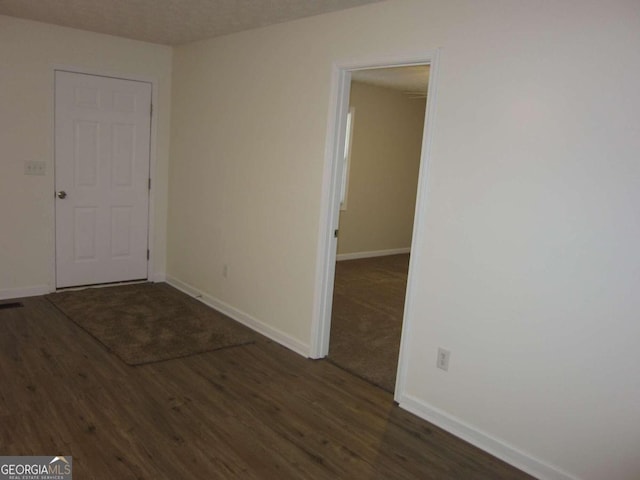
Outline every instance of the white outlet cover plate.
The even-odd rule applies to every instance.
[[[438,348],[438,354],[436,366],[441,369],[447,372],[449,367],[450,351],[443,348]]]

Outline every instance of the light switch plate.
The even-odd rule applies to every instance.
[[[46,162],[42,161],[25,161],[24,171],[25,175],[46,175]]]

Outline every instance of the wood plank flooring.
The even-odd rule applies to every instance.
[[[457,479],[528,479],[527,475],[393,405],[392,395],[324,361],[307,360],[266,339],[247,345],[144,366],[128,367],[41,297],[23,299],[24,308],[0,310],[0,455],[73,455],[75,479]]]

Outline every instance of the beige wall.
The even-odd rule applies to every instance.
[[[637,446],[640,441],[640,351],[636,344],[640,335],[638,283],[640,268],[638,206],[640,202],[640,115],[640,6],[636,0],[571,0],[531,2],[458,0],[395,0],[179,47],[174,54],[168,273],[308,346],[310,342],[323,171],[333,62],[411,54],[442,46],[438,97],[425,207],[418,212],[425,232],[413,253],[414,292],[407,347],[408,370],[401,402],[440,422],[546,478],[634,479],[640,470]],[[449,372],[434,368],[438,345],[451,350]],[[229,265],[228,278],[222,275],[224,263]]]
[[[172,52],[170,48],[103,35],[0,16],[0,298],[48,292],[55,288],[53,276],[54,228],[53,203],[54,182],[53,153],[53,118],[54,68],[62,66],[116,75],[144,77],[157,82],[157,142],[155,151],[156,169],[154,196],[155,228],[151,234],[154,250],[155,271],[161,274],[165,269],[166,247],[166,219],[171,60]],[[25,161],[45,161],[47,170],[46,176],[24,176]]]
[[[413,225],[425,110],[425,99],[411,98],[399,91],[354,81],[351,85],[350,106],[355,108],[347,203],[347,209],[340,212],[338,254],[347,254],[410,248]]]

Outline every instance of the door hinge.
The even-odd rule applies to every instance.
[[[334,238],[338,238],[339,231],[340,230],[336,229],[334,231]]]
[[[148,189],[151,190],[151,178],[149,178],[148,181]]]
[[[150,251],[151,250],[147,249],[147,260],[151,259],[150,258]]]

